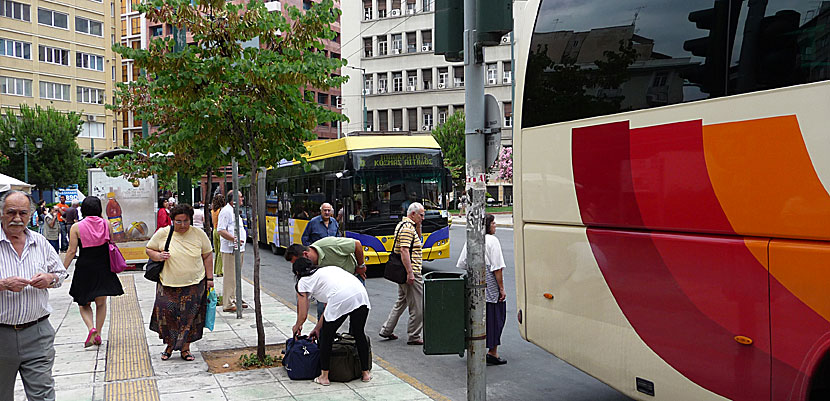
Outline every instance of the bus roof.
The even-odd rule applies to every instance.
[[[319,140],[306,142],[306,146],[309,152],[306,156],[307,160],[315,160],[342,155],[349,151],[358,150],[389,148],[415,148],[440,149],[439,145],[431,135],[371,135],[369,136],[351,136],[338,139],[325,141]]]

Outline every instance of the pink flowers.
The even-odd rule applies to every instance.
[[[497,178],[504,181],[512,182],[513,174],[513,168],[512,147],[503,147],[496,162],[497,172]]]

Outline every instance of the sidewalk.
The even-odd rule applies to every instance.
[[[504,227],[513,228],[513,213],[496,213],[494,214],[497,227]],[[466,217],[464,216],[452,215],[452,225],[466,225]]]
[[[54,310],[49,319],[57,333],[55,339],[56,358],[53,370],[58,401],[91,400],[229,400],[429,400],[428,393],[441,397],[429,388],[413,380],[381,359],[375,358],[372,371],[373,380],[366,384],[359,380],[323,387],[310,381],[293,381],[288,379],[283,366],[221,374],[210,374],[200,351],[255,346],[257,339],[253,308],[253,285],[243,280],[243,297],[252,307],[245,310],[243,319],[236,319],[236,314],[224,313],[218,307],[214,332],[205,329],[203,338],[191,345],[196,361],[184,362],[176,351],[167,362],[159,358],[164,346],[156,333],[149,330],[149,322],[155,295],[155,284],[143,278],[142,272],[126,272],[119,275],[125,290],[124,296],[110,298],[107,321],[102,331],[103,345],[83,348],[87,330],[75,305],[68,294],[72,278],[66,280],[61,288],[50,290],[50,303]],[[263,291],[261,295],[263,316],[267,344],[284,343],[296,319],[296,313],[290,307]],[[15,389],[15,400],[26,400],[19,375]],[[309,332],[313,327],[313,322],[306,321],[303,332]],[[222,278],[216,278],[216,288],[222,288]]]

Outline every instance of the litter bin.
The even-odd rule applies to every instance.
[[[466,318],[465,309],[465,273],[443,272],[431,272],[424,275],[424,323],[423,334],[424,346],[423,350],[426,355],[457,354],[462,357],[466,348],[465,339]]]

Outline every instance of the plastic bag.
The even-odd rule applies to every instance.
[[[214,330],[215,322],[216,307],[218,302],[218,298],[214,288],[210,288],[207,298],[207,306],[205,322],[205,327],[212,331]]]

